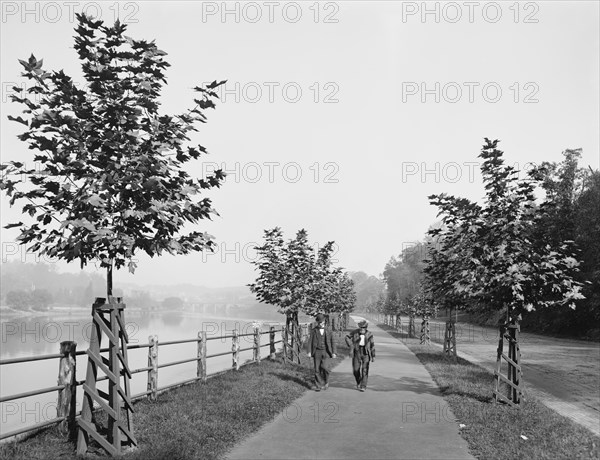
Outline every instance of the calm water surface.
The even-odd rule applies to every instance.
[[[253,331],[253,319],[211,317],[197,313],[163,312],[136,317],[125,313],[126,325],[130,344],[147,344],[149,335],[157,335],[159,341],[158,364],[197,357],[197,343],[159,346],[161,342],[196,338],[199,331],[206,331],[208,338],[216,338],[207,342],[207,355],[231,350],[231,339],[222,338],[236,328],[242,335]],[[44,317],[2,318],[1,323],[0,359],[35,356],[59,353],[60,341],[73,340],[77,342],[77,351],[88,350],[92,327],[90,315],[65,315],[61,317]],[[51,359],[32,362],[0,365],[0,395],[6,396],[57,385],[59,359]],[[0,432],[5,433],[23,427],[55,418],[57,393],[51,393],[0,403],[1,416]],[[196,362],[182,364],[158,369],[158,388],[196,376]],[[128,350],[129,368],[133,370],[148,366],[148,348]],[[231,367],[231,354],[207,360],[207,373],[211,374]],[[147,372],[141,372],[133,375],[130,385],[132,396],[147,390]],[[87,367],[87,356],[77,356],[77,380],[85,379]],[[283,316],[279,322],[271,315],[269,320],[258,318],[263,330],[268,330],[270,324],[282,324]],[[240,337],[240,349],[253,346],[253,337]],[[252,359],[252,350],[240,352],[240,364]],[[78,386],[77,397],[77,411],[81,410],[82,390]],[[268,356],[269,348],[264,346],[261,350],[261,357]],[[107,382],[98,382],[98,388],[107,391]],[[261,344],[268,343],[268,334],[261,335]],[[106,337],[100,346],[107,346]],[[281,339],[278,332],[276,340]]]

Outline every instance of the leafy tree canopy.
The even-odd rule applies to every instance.
[[[554,305],[566,304],[574,308],[574,301],[583,297],[580,292],[582,284],[574,278],[579,266],[576,250],[572,241],[563,241],[556,245],[535,239],[536,231],[545,212],[545,207],[537,205],[534,193],[536,187],[540,185],[540,177],[534,170],[526,180],[519,180],[513,167],[504,165],[503,152],[497,149],[498,140],[491,141],[486,138],[480,156],[483,161],[481,168],[486,195],[483,205],[444,194],[430,196],[430,201],[440,209],[439,215],[443,216],[444,227],[429,231],[431,236],[437,238],[441,248],[431,250],[431,257],[425,270],[429,287],[433,293],[441,294],[447,301],[457,302],[463,299],[477,304],[479,308],[499,309],[506,308],[518,312]]]
[[[169,65],[164,58],[166,54],[152,42],[133,39],[125,34],[127,26],[117,21],[111,28],[79,13],[74,45],[87,85],[79,89],[71,78],[62,71],[45,71],[42,61],[33,56],[20,62],[24,70],[22,75],[32,83],[24,94],[11,96],[12,101],[23,106],[23,116],[8,118],[26,127],[19,138],[35,151],[34,161],[41,165],[41,171],[16,161],[1,166],[5,170],[0,186],[10,198],[11,205],[18,201],[25,202],[22,213],[34,219],[30,225],[22,222],[10,224],[5,228],[20,227],[19,243],[31,245],[30,250],[46,256],[70,261],[79,260],[82,266],[93,260],[99,260],[102,267],[119,268],[127,264],[132,273],[136,266],[133,256],[140,250],[151,256],[163,253],[182,254],[213,248],[212,236],[200,231],[183,232],[185,224],[192,224],[216,214],[210,199],[200,197],[202,191],[220,185],[225,176],[220,170],[205,178],[194,179],[182,168],[189,161],[207,152],[203,145],[187,146],[188,141],[197,124],[206,122],[205,110],[214,107],[215,89],[224,82],[214,82],[208,86],[193,88],[198,94],[191,109],[177,115],[159,114],[159,93],[166,82],[165,71]]]

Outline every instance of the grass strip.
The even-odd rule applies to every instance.
[[[409,339],[406,334],[400,333],[382,324],[377,325],[394,337],[400,339],[417,357],[425,366],[440,389],[444,398],[449,405],[458,422],[465,425],[459,432],[468,443],[471,454],[480,459],[512,460],[517,459],[600,459],[600,438],[574,422],[550,409],[534,397],[526,393],[520,409],[494,403],[492,393],[494,386],[494,378],[493,373],[460,357],[456,363],[435,347],[419,344],[419,339]]]
[[[272,420],[307,390],[313,388],[314,377],[312,360],[302,353],[300,364],[290,364],[284,365],[280,356],[275,360],[264,359],[259,366],[255,362],[242,367],[237,371],[230,371],[208,379],[205,384],[195,383],[160,394],[156,402],[142,400],[134,404],[134,431],[139,446],[122,456],[129,460],[172,460],[196,458],[207,459],[220,459],[239,441],[255,432],[264,424]],[[0,459],[76,459],[75,446],[58,434],[54,426],[21,442],[10,442],[0,445]],[[348,351],[342,337],[337,337],[339,351],[333,365],[340,362]],[[105,452],[99,448],[91,448],[86,458],[106,457]],[[98,420],[103,421],[103,414],[99,413]]]

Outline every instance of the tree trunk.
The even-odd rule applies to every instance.
[[[110,259],[110,264],[107,268],[107,300],[108,302],[108,297],[112,296],[113,292],[113,261],[114,260]]]
[[[299,352],[300,354],[298,335],[299,337],[298,318],[298,312],[296,311],[286,313],[286,329],[288,332],[288,336],[291,336],[290,344],[291,352],[291,361],[300,363],[300,359]]]

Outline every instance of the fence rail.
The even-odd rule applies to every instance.
[[[276,344],[283,343],[285,335],[285,325],[278,324],[277,326],[271,325],[267,331],[261,331],[257,328],[253,333],[226,335],[222,336],[206,337],[206,332],[199,332],[198,338],[159,342],[156,336],[150,336],[149,340],[156,337],[156,343],[127,345],[127,350],[148,348],[148,366],[138,368],[130,371],[131,375],[143,372],[148,372],[148,390],[132,396],[132,401],[146,397],[155,401],[159,393],[178,387],[200,381],[219,375],[232,369],[239,369],[242,365],[256,362],[260,364],[260,348],[269,347],[273,354]],[[172,362],[158,364],[156,354],[152,354],[154,347],[191,343],[198,343],[198,353],[196,357],[184,359]],[[198,362],[197,376],[161,387],[156,386],[158,369],[189,363]],[[52,419],[0,434],[0,440],[39,430],[60,423],[75,423],[72,419],[73,414],[61,413],[61,404],[57,404],[57,417]],[[59,402],[61,399],[61,392],[68,390],[74,393],[77,387],[84,385],[85,380],[74,380],[74,384],[70,385],[64,383],[56,386],[0,397],[0,403],[58,391]],[[4,359],[0,360],[0,366],[51,359],[64,360],[67,354],[56,353],[37,356]],[[233,367],[207,375],[206,360],[227,355],[232,355]],[[206,341],[231,339],[233,345],[238,344],[228,351],[211,354],[206,354]],[[239,365],[239,352],[254,350],[253,359],[246,363]],[[253,336],[254,340],[253,346],[239,349],[239,338]],[[270,341],[260,345],[260,335],[269,334]],[[74,357],[88,354],[87,351],[80,350],[70,355]],[[107,380],[107,375],[97,377],[96,382]],[[72,344],[73,348],[76,346],[75,342],[61,342],[61,351],[64,344]],[[281,332],[281,340],[275,340],[275,332]],[[76,363],[74,358],[70,365],[74,373]],[[81,411],[75,412],[75,419],[81,415]],[[301,324],[302,328],[307,330],[308,324]],[[110,348],[103,348],[99,352],[107,352]],[[59,370],[59,383],[61,379],[61,370]]]

